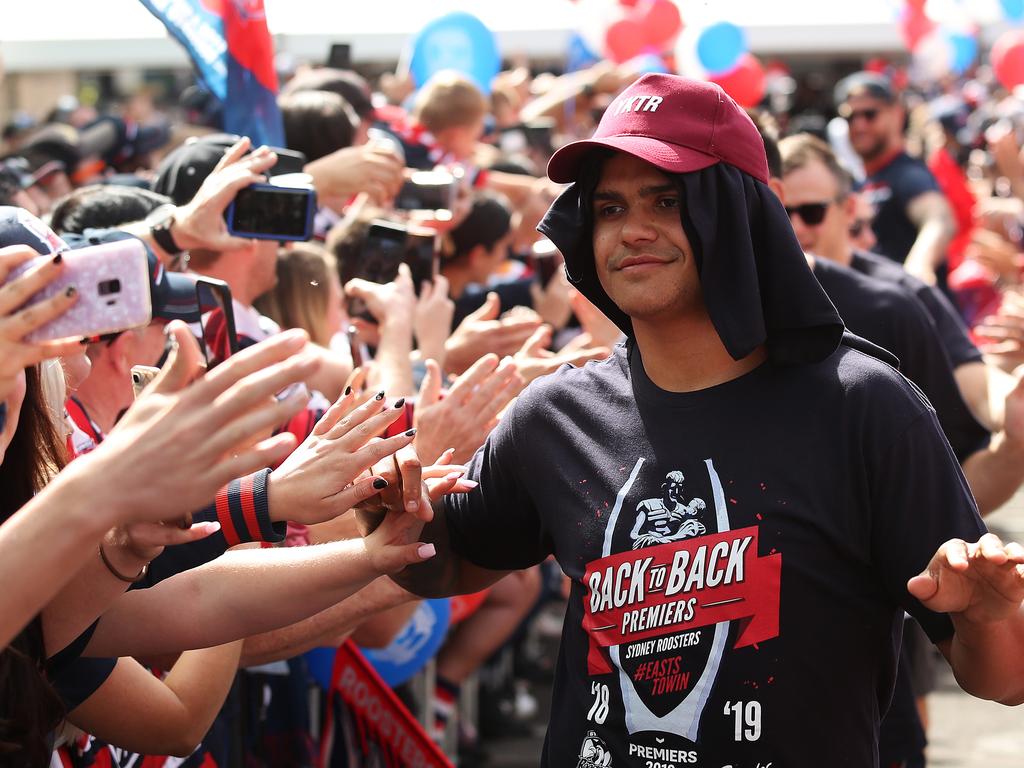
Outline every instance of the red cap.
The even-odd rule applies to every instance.
[[[624,91],[607,108],[593,138],[568,144],[554,153],[547,167],[548,178],[559,183],[575,182],[585,155],[595,148],[606,147],[633,155],[669,173],[682,173],[696,171],[720,162],[729,164],[765,183],[769,176],[763,141],[757,129],[745,111],[717,84],[668,74],[645,74]]]

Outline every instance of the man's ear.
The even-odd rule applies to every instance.
[[[119,376],[130,377],[131,371],[130,359],[132,359],[136,344],[136,330],[128,330],[118,335],[108,346],[106,352],[109,356],[112,366]]]
[[[775,194],[785,206],[785,196],[783,183],[781,179],[772,175],[768,181],[768,186]]]

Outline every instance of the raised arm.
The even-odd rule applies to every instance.
[[[911,274],[930,285],[935,285],[936,281],[935,269],[946,259],[946,249],[955,232],[955,223],[947,201],[939,191],[929,191],[921,194],[911,200],[907,208],[908,216],[918,229],[917,237],[905,261],[905,268]]]

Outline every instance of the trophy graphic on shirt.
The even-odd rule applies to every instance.
[[[724,621],[700,628],[698,645],[669,653],[654,652],[637,654],[643,643],[609,646],[608,651],[611,661],[617,668],[626,727],[630,735],[645,731],[674,734],[696,742],[702,716],[725,653],[730,621]],[[668,471],[661,486],[661,498],[643,498],[636,505],[636,516],[627,538],[617,536],[625,502],[642,471],[645,459],[639,457],[627,481],[620,489],[606,527],[602,550],[602,557],[610,557],[628,541],[634,551],[667,544],[681,546],[697,537],[726,534],[731,528],[724,490],[711,458],[700,463],[707,474],[707,482],[695,483],[710,488],[714,506],[710,510],[702,498],[695,497],[687,500],[684,493],[684,472],[676,470]],[[650,670],[666,655],[689,657],[689,665],[684,674],[671,675],[652,683],[641,669]],[[674,685],[685,677],[685,685]],[[672,635],[672,630],[667,628],[665,636]],[[657,647],[658,640],[648,641]]]
[[[693,517],[706,508],[705,500],[694,497],[689,503],[685,502],[684,489],[684,474],[680,471],[670,471],[662,484],[662,497],[642,500],[636,507],[637,516],[631,534],[634,549],[671,542],[704,534],[706,530],[705,525]]]

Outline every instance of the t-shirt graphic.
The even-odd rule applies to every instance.
[[[617,497],[606,527],[601,558],[586,565],[583,627],[591,639],[587,665],[592,676],[617,670],[627,732],[654,731],[681,734],[691,741],[698,741],[700,722],[727,646],[731,620],[742,624],[733,646],[742,647],[778,636],[779,588],[782,555],[757,556],[758,529],[753,526],[732,530],[723,488],[710,458],[700,468],[715,502],[710,510],[700,496],[684,502],[684,472],[673,469],[665,477],[660,498],[645,498],[635,504],[636,519],[628,534],[633,548],[624,550],[619,544],[628,502],[643,485],[645,458],[639,458]]]

